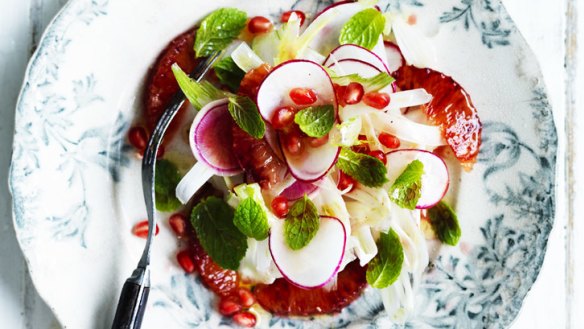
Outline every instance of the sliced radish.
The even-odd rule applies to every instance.
[[[336,99],[333,85],[326,71],[318,64],[314,62],[306,60],[292,60],[283,63],[274,68],[267,76],[262,83],[258,91],[257,103],[260,113],[266,122],[270,122],[276,110],[281,107],[286,106],[296,106],[289,97],[289,92],[294,88],[304,88],[313,90],[316,94],[318,99],[314,105],[332,104],[336,106]]]
[[[346,59],[354,59],[362,61],[367,63],[373,66],[381,72],[384,71],[389,71],[385,64],[379,56],[369,50],[358,45],[350,44],[346,44],[338,47],[333,50],[329,55],[325,61],[323,65],[327,67],[334,64],[335,62]]]
[[[284,106],[292,106],[297,107],[290,98],[289,93],[294,88],[306,88],[315,92],[318,100],[312,105],[319,105],[332,104],[337,112],[337,103],[333,85],[326,71],[319,65],[313,62],[305,60],[293,60],[283,63],[272,70],[262,83],[258,91],[257,102],[260,113],[265,120],[270,122],[276,110]],[[315,148],[307,144],[303,152],[298,155],[292,155],[283,147],[282,151],[290,172],[296,179],[309,182],[316,181],[326,174],[336,161],[340,148],[329,142],[322,146]]]
[[[329,65],[328,63],[328,68],[332,70],[336,74],[340,76],[345,75],[354,74],[358,74],[364,78],[370,78],[378,74],[382,71],[375,67],[374,65],[358,59],[343,59],[334,61],[334,57]]]
[[[400,49],[397,45],[391,42],[387,41],[385,43],[385,50],[386,58],[388,66],[388,72],[392,73],[398,70],[401,66],[405,65],[405,61]]]
[[[306,31],[308,32],[312,29],[321,26],[324,22],[325,26],[319,30],[310,42],[309,47],[321,53],[326,54],[339,45],[339,38],[340,32],[346,22],[355,14],[369,7],[358,2],[348,1],[343,1],[329,6],[316,16],[312,23],[307,27]]]
[[[269,245],[271,254],[275,264],[286,280],[295,285],[302,288],[307,289],[319,288],[327,284],[338,272],[345,253],[346,242],[347,238],[344,226],[339,219],[333,217],[321,216],[320,227],[317,233],[308,245],[299,250],[293,250],[288,247],[285,241],[284,230],[284,225],[285,221],[274,221],[271,227],[269,239]]]
[[[284,197],[290,201],[296,200],[306,195],[310,196],[311,195],[318,190],[318,186],[313,183],[309,183],[301,181],[296,181],[282,192],[280,195]]]
[[[388,62],[388,58],[387,60],[386,55],[385,44],[384,46],[385,41],[383,39],[383,35],[380,35],[379,40],[372,50],[370,51],[373,53],[381,59],[381,60],[384,64],[385,69],[388,73],[392,73],[389,71]]]
[[[421,196],[416,206],[417,209],[426,209],[431,207],[438,203],[447,192],[449,185],[449,175],[447,167],[445,163],[440,157],[433,153],[427,151],[416,149],[406,149],[402,150],[398,150],[386,153],[388,170],[387,176],[389,180],[388,184],[392,184],[412,161],[417,160],[421,161],[424,166],[424,173],[422,177],[422,181]]]
[[[280,160],[284,160],[284,155],[283,155],[281,147],[278,140],[278,134],[276,130],[270,125],[266,125],[265,133],[264,137],[266,141]]]
[[[334,61],[333,57],[333,63],[328,66],[336,75],[341,75],[357,74],[364,78],[370,78],[384,71],[379,69],[372,64],[366,62],[358,59],[345,59]],[[396,87],[395,83],[380,90],[380,92],[391,93],[396,92]]]
[[[307,144],[306,143],[304,149],[300,155],[292,155],[284,146],[282,149],[288,167],[290,172],[297,180],[305,182],[314,182],[322,178],[334,165],[340,152],[340,148],[329,141],[325,145],[315,148]],[[280,137],[280,142],[282,141],[282,137]]]
[[[224,131],[230,131],[232,122],[231,116],[228,110],[228,99],[221,99],[210,103],[205,106],[199,111],[192,124],[189,135],[189,142],[193,153],[197,162],[178,184],[176,190],[176,196],[184,205],[198,190],[202,186],[214,175],[223,176],[232,176],[241,173],[242,171],[234,155],[229,151],[231,147],[232,143],[230,134],[225,134]]]

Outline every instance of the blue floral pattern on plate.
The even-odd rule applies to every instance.
[[[129,183],[128,174],[137,160],[132,160],[124,138],[133,114],[127,110],[108,110],[105,116],[95,115],[103,108],[114,104],[108,82],[98,69],[87,66],[67,71],[70,62],[65,60],[74,51],[81,34],[94,31],[124,5],[103,0],[75,0],[68,3],[47,31],[31,61],[16,111],[16,129],[10,180],[14,201],[14,221],[18,237],[32,270],[43,272],[47,265],[34,256],[48,242],[79,253],[94,252],[102,246],[94,242],[96,233],[88,227],[98,225],[104,201],[96,202],[95,180],[111,182],[109,188]],[[482,209],[464,231],[474,238],[472,243],[461,244],[460,248],[444,248],[428,268],[425,281],[416,298],[417,312],[404,326],[410,328],[492,328],[507,327],[517,315],[523,300],[538,275],[545,253],[547,238],[553,225],[555,201],[555,164],[557,137],[548,100],[537,70],[525,69],[520,73],[508,72],[509,76],[519,82],[517,89],[529,99],[515,99],[517,115],[534,124],[524,129],[507,119],[505,109],[480,113],[484,120],[483,147],[472,177],[478,184],[477,193],[484,194]],[[421,0],[384,0],[379,6],[388,10],[413,12],[449,31],[458,38],[472,38],[477,53],[494,52],[500,57],[528,52],[525,44],[498,0],[449,0],[438,3]],[[154,318],[173,318],[180,328],[230,327],[230,322],[214,311],[215,297],[202,286],[196,276],[161,271],[151,296]],[[361,298],[338,315],[304,320],[273,317],[267,325],[271,328],[387,328],[393,326],[385,315],[380,298],[376,291],[369,288]],[[314,14],[332,1],[296,0],[277,6],[269,6],[269,14],[274,17],[290,7]],[[45,278],[59,273],[48,272],[33,278],[42,293],[64,324],[74,327],[64,305],[49,293],[43,293]],[[63,195],[63,201],[54,206],[45,200],[59,200],[54,193]],[[470,94],[481,100],[477,87],[470,85]],[[488,102],[479,101],[486,108]]]

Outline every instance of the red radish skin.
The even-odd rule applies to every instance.
[[[312,289],[319,288],[326,285],[339,271],[345,252],[347,237],[344,224],[338,218],[327,216],[320,216],[321,221],[319,230],[316,235],[310,243],[300,250],[294,251],[285,246],[284,236],[282,227],[276,225],[285,225],[276,222],[272,225],[269,237],[269,247],[274,263],[285,279],[294,285],[304,289]],[[329,268],[317,268],[317,266],[321,266],[331,259],[322,259],[322,262],[314,263],[310,265],[311,274],[308,280],[312,280],[318,276],[318,270],[325,271],[326,278],[319,282],[309,282],[305,281],[299,282],[305,274],[302,273],[292,274],[292,271],[297,271],[301,268],[285,263],[293,260],[300,253],[307,253],[312,250],[311,256],[317,257],[315,251],[310,249],[313,244],[319,242],[319,239],[328,238],[332,239],[331,232],[324,232],[327,228],[323,225],[332,225],[333,229],[341,231],[342,243],[337,245],[326,244],[326,248],[336,248],[333,250],[339,250],[338,255],[334,253],[334,259],[332,259],[336,264],[332,270]],[[322,254],[327,252],[327,250],[318,249],[322,252],[318,256],[322,257]],[[301,262],[306,265],[306,258]],[[328,233],[326,237],[318,234],[323,234]]]
[[[367,63],[371,65],[381,72],[385,72],[390,73],[388,68],[383,61],[378,55],[367,49],[358,45],[352,44],[346,44],[339,46],[333,50],[331,52],[325,61],[323,65],[329,67],[327,66],[333,65],[336,61],[347,60],[345,59],[358,60]]]
[[[388,72],[391,74],[398,70],[400,68],[405,65],[405,60],[403,56],[399,47],[394,42],[385,41],[384,43],[388,64],[389,62],[388,68]]]
[[[283,63],[274,68],[263,81],[258,92],[257,102],[260,113],[264,119],[269,122],[274,116],[274,112],[284,106],[293,106],[294,104],[290,98],[294,98],[295,92],[290,92],[296,88],[303,89],[302,95],[308,95],[304,91],[310,90],[316,97],[314,105],[333,104],[336,118],[338,114],[337,100],[332,82],[326,71],[319,64],[306,60],[292,60]],[[303,134],[297,134],[296,128],[287,132],[278,134],[285,160],[291,174],[295,179],[310,182],[316,181],[325,175],[334,164],[341,149],[329,143],[314,149],[309,143],[303,143]],[[310,94],[306,101],[297,99],[296,102],[307,103],[314,101]]]
[[[415,149],[401,149],[386,153],[388,168],[388,178],[393,179],[397,178],[403,169],[413,160],[420,160],[424,165],[424,169],[425,173],[422,177],[422,194],[416,206],[417,209],[427,209],[432,207],[440,201],[448,191],[450,181],[448,168],[443,159],[434,153],[425,150]],[[434,187],[429,189],[428,186]]]
[[[231,151],[231,147],[233,143],[231,134],[225,132],[231,130],[233,122],[228,110],[228,99],[222,99],[207,104],[197,115],[191,127],[190,134],[190,145],[193,153],[197,160],[205,163],[218,174],[224,176],[229,176],[237,174],[241,172],[241,168],[235,156]]]
[[[301,181],[296,181],[282,192],[280,196],[290,201],[294,201],[306,195],[310,196],[314,194],[318,189],[317,185],[313,183],[308,183]]]

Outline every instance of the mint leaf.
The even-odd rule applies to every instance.
[[[221,199],[212,196],[197,204],[193,209],[191,215],[191,221],[201,245],[215,263],[225,269],[237,270],[241,260],[245,255],[247,248],[247,238],[236,227],[233,222],[234,214],[233,209]]]
[[[233,119],[240,128],[253,137],[257,139],[263,138],[265,131],[265,124],[260,116],[259,111],[255,103],[247,96],[231,96],[229,99],[228,109]]]
[[[292,250],[299,250],[309,244],[316,234],[319,228],[320,220],[317,209],[313,202],[305,195],[305,196],[294,203],[290,209],[284,224],[284,231],[286,242]]]
[[[247,23],[247,14],[240,10],[233,8],[221,8],[208,15],[201,23],[199,28],[196,33],[194,48],[197,57],[210,56],[213,52],[222,50],[228,46],[241,32],[245,27]]]
[[[381,12],[373,8],[368,8],[356,14],[347,21],[341,30],[339,38],[339,44],[355,44],[363,47],[372,50],[379,40],[385,26],[385,18]]]
[[[221,83],[227,86],[232,92],[236,92],[239,88],[240,84],[242,80],[245,75],[245,72],[239,68],[232,58],[233,57],[226,57],[218,61],[214,66],[214,70],[216,75]]]
[[[364,154],[355,152],[347,148],[342,148],[337,163],[337,167],[345,173],[364,185],[370,187],[380,187],[387,182],[387,169],[383,163],[377,158]]]
[[[159,160],[156,162],[155,173],[155,201],[157,210],[165,212],[172,212],[181,206],[180,201],[176,198],[175,193],[176,187],[181,179],[181,175],[176,165],[168,160]]]
[[[357,82],[361,84],[366,92],[375,92],[386,87],[396,80],[386,72],[381,72],[376,75],[370,78],[366,78],[362,77],[358,74],[352,74],[341,76],[331,76],[332,82],[342,85],[347,85],[352,82]]]
[[[404,253],[398,234],[392,229],[387,233],[381,233],[380,237],[377,243],[378,249],[378,253],[368,264],[366,275],[367,282],[374,288],[381,289],[388,287],[396,281],[400,275],[404,259]]]
[[[411,210],[415,209],[417,203],[421,195],[422,181],[422,176],[424,173],[424,166],[422,162],[418,160],[415,160],[410,163],[392,185],[389,191],[389,195],[391,200],[402,208],[406,208]]]
[[[268,236],[269,228],[267,216],[266,212],[262,208],[260,204],[252,198],[247,198],[242,201],[235,210],[234,220],[233,221],[235,226],[245,235],[260,241],[266,239]]]
[[[454,211],[449,205],[442,201],[427,211],[429,221],[433,229],[440,241],[449,245],[453,246],[457,245],[461,235],[461,230],[456,213]]]
[[[319,138],[328,134],[334,125],[335,120],[334,105],[322,105],[320,106],[314,106],[306,108],[296,113],[294,120],[299,126],[302,131],[311,137]]]
[[[200,110],[204,106],[212,101],[226,97],[224,93],[207,81],[198,82],[192,79],[175,63],[172,66],[172,70],[176,80],[178,82],[179,86],[191,104],[196,110]]]

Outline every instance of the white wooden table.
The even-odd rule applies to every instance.
[[[584,0],[502,0],[539,59],[549,91],[559,135],[557,217],[554,230],[550,236],[546,258],[541,274],[525,301],[524,306],[513,328],[584,328],[584,222],[577,212],[576,205],[584,203],[584,128],[584,116],[581,112],[584,107]],[[14,108],[27,61],[39,40],[43,30],[66,0],[0,0],[0,183],[0,263],[0,327],[11,329],[28,328],[45,329],[57,327],[51,312],[39,298],[26,272],[26,265],[16,241],[12,224],[10,197],[6,184],[11,152]]]

